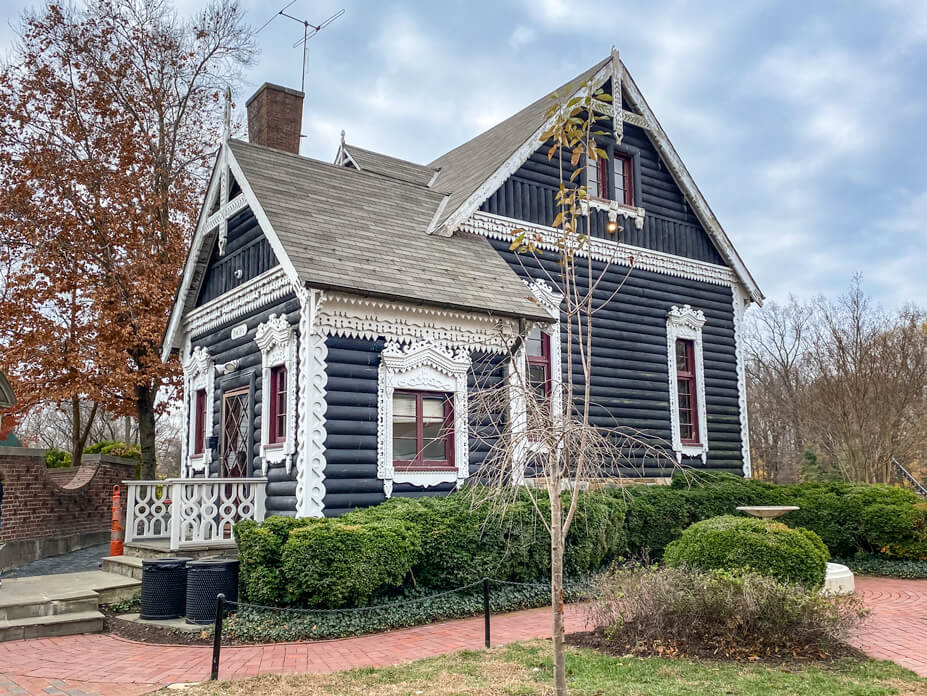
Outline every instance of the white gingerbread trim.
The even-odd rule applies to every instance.
[[[218,238],[224,251],[224,237],[228,218],[244,208],[249,207],[268,241],[282,270],[293,285],[299,285],[299,277],[261,205],[232,152],[229,142],[224,140],[219,150],[184,267],[179,289],[173,305],[162,345],[162,360],[166,361],[173,349],[181,347],[181,327],[184,322],[184,312],[197,270],[205,263],[199,256],[210,253],[205,242],[213,240],[213,231],[218,228]],[[228,201],[228,185],[233,175],[242,192],[232,200]],[[213,203],[218,200],[221,208],[210,216],[209,211]]]
[[[672,440],[672,448],[680,462],[683,456],[700,457],[704,463],[707,459],[708,445],[707,418],[702,331],[706,318],[701,310],[693,309],[689,304],[682,307],[672,306],[667,315],[667,359]],[[696,378],[696,394],[698,413],[699,445],[682,444],[679,424],[679,407],[677,382],[676,339],[693,340]]]
[[[294,286],[281,267],[277,266],[265,272],[187,313],[182,324],[185,335],[194,336],[209,332],[242,316],[252,314],[262,307],[273,304],[294,291]]]
[[[297,347],[296,334],[284,315],[271,314],[266,321],[258,326],[254,339],[262,353],[262,394],[260,454],[261,458],[262,476],[267,476],[268,464],[284,462],[287,475],[291,471],[296,440],[295,427],[296,403],[296,390],[293,383],[296,372],[296,355]],[[273,368],[283,364],[286,369],[287,407],[284,444],[269,444],[270,434],[271,399],[275,396],[271,394],[271,373]]]
[[[213,360],[207,348],[199,346],[192,349],[182,366],[184,375],[184,412],[187,431],[184,440],[184,451],[182,455],[182,477],[190,477],[198,473],[208,476],[208,467],[212,460],[212,449],[206,446],[213,433],[214,377]],[[195,394],[202,389],[206,394],[206,409],[204,423],[204,446],[202,454],[194,456],[196,429],[196,413]]]
[[[509,364],[508,374],[510,394],[509,411],[511,422],[511,430],[515,445],[512,459],[513,463],[512,481],[515,486],[524,483],[524,473],[528,455],[541,450],[541,443],[529,443],[524,436],[527,425],[527,407],[524,391],[527,387],[527,364],[525,347],[523,343]],[[561,352],[560,311],[563,295],[543,279],[532,281],[523,280],[538,302],[556,321],[549,324],[531,323],[529,327],[536,326],[549,337],[551,394],[550,401],[550,409],[553,419],[562,418],[563,402],[563,372]]]
[[[318,322],[318,311],[324,295],[321,291],[300,288],[297,294],[300,301],[299,346],[299,397],[297,435],[298,446],[297,457],[296,517],[322,517],[324,509],[326,458],[325,460],[326,420],[327,350],[325,333],[320,329]]]
[[[509,343],[517,334],[517,320],[485,314],[462,312],[400,302],[393,302],[343,293],[327,293],[319,311],[318,322],[321,331],[326,334],[371,340],[381,337],[389,341],[402,343],[425,342],[449,345],[474,350],[501,353],[507,352]]]
[[[467,376],[471,361],[468,352],[462,348],[453,353],[438,343],[422,342],[403,347],[398,342],[390,341],[381,352],[378,376],[378,398],[377,477],[383,481],[385,497],[391,497],[394,483],[410,483],[417,486],[427,487],[441,483],[454,483],[459,487],[469,475],[469,434]],[[454,470],[431,470],[399,471],[394,470],[392,442],[393,394],[396,389],[443,392],[453,394],[454,424]]]
[[[580,210],[583,215],[588,215],[590,209],[595,209],[605,211],[610,222],[616,222],[619,216],[627,220],[633,220],[638,231],[643,228],[645,215],[645,209],[641,207],[626,205],[618,201],[612,200],[608,200],[596,197],[591,197],[580,201]]]
[[[587,238],[588,246],[575,253],[582,256],[589,252],[594,260],[629,266],[644,270],[730,287],[737,282],[731,270],[726,267],[638,247],[607,239]],[[522,221],[494,214],[477,212],[460,228],[464,231],[511,243],[515,230],[524,230],[530,238],[539,240],[538,246],[544,250],[555,251],[562,247],[562,242],[556,241],[563,236],[556,228]]]
[[[749,302],[749,298],[744,290],[736,285],[732,290],[735,346],[737,370],[738,402],[741,431],[743,470],[744,476],[749,479],[752,475],[752,469],[749,430],[746,379],[745,356],[746,349],[743,329],[743,320]]]

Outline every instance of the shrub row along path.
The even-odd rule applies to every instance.
[[[85,635],[0,643],[0,695],[7,695],[130,696],[150,691],[168,683],[200,681],[208,677],[211,661],[211,648],[204,646],[174,646],[142,644],[107,635]],[[382,634],[332,641],[223,648],[220,675],[222,679],[245,677],[263,673],[327,672],[362,666],[384,666],[465,649],[480,648],[483,644],[483,619],[479,617],[398,630]],[[927,580],[903,580],[857,577],[857,589],[874,613],[855,643],[875,658],[893,660],[927,677]],[[539,608],[492,617],[492,641],[494,645],[550,636],[550,608]],[[567,606],[567,631],[584,630],[582,606]]]

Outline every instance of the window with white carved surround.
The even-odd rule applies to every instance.
[[[524,470],[528,456],[543,449],[543,443],[529,441],[525,436],[527,425],[527,407],[524,390],[534,388],[536,384],[532,377],[532,366],[539,363],[529,358],[529,351],[540,352],[546,364],[547,382],[543,390],[549,398],[551,418],[559,417],[562,410],[562,374],[560,324],[560,306],[564,296],[543,280],[525,282],[540,306],[549,313],[553,321],[549,323],[531,323],[525,341],[509,365],[509,413],[515,449],[513,483],[520,484],[524,479]]]
[[[404,346],[391,340],[381,352],[378,376],[378,458],[377,475],[383,482],[386,498],[391,497],[394,483],[406,483],[426,487],[442,483],[462,484],[469,474],[469,464],[467,375],[471,362],[468,352],[462,348],[453,352],[439,343],[421,342]],[[452,456],[444,459],[443,464],[429,468],[427,459],[414,466],[395,466],[393,446],[394,396],[395,392],[412,392],[422,395],[433,394],[449,401],[448,415],[452,418],[453,431],[447,439],[452,447]],[[453,462],[453,466],[446,466],[449,460]]]
[[[667,352],[672,441],[672,446],[678,461],[684,456],[707,458],[708,444],[702,329],[706,321],[704,313],[688,305],[671,307],[667,316]]]
[[[266,475],[270,463],[284,462],[287,474],[291,472],[296,446],[296,391],[295,387],[297,346],[296,334],[285,315],[271,314],[266,321],[258,326],[254,339],[262,353],[261,443],[260,448],[262,475]],[[271,422],[272,416],[278,415],[281,411],[278,400],[284,399],[282,423]],[[275,392],[275,387],[279,388],[282,381],[285,388],[285,396]],[[285,375],[281,381],[281,373]]]
[[[208,466],[212,459],[212,450],[207,445],[213,432],[213,424],[212,420],[214,392],[214,376],[213,361],[206,347],[195,347],[183,363],[184,383],[184,408],[187,426],[187,435],[184,443],[185,447],[184,468],[183,476],[191,476],[197,473],[207,474]],[[202,395],[198,397],[201,393],[205,395],[205,404]],[[198,427],[198,419],[202,419]]]

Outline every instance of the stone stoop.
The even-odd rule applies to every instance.
[[[99,605],[130,597],[139,591],[141,582],[131,577],[102,571],[82,572],[8,579],[3,581],[0,591],[0,641],[5,641],[44,637],[63,636],[83,633],[100,632],[103,628],[104,615],[99,611]]]
[[[143,558],[138,556],[122,555],[120,556],[111,556],[103,558],[101,568],[103,571],[121,575],[141,581],[143,568],[142,564]]]
[[[136,541],[124,543],[123,558],[128,557],[140,559],[153,559],[158,558],[181,557],[197,559],[206,558],[238,558],[237,546],[234,541],[216,543],[205,545],[186,546],[179,550],[171,551],[167,541],[155,540],[151,541]]]

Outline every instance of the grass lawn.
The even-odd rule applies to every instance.
[[[655,658],[613,658],[588,649],[569,648],[567,664],[571,694],[587,696],[659,696],[733,694],[744,696],[772,695],[815,696],[910,694],[927,696],[927,681],[890,662],[847,660],[818,667],[774,667],[757,664],[739,664]],[[235,696],[358,696],[370,694],[394,696],[497,696],[530,696],[550,694],[552,675],[548,641],[533,641],[486,651],[467,651],[388,668],[354,670],[327,675],[265,676],[244,680],[201,684],[183,692],[187,694]]]

